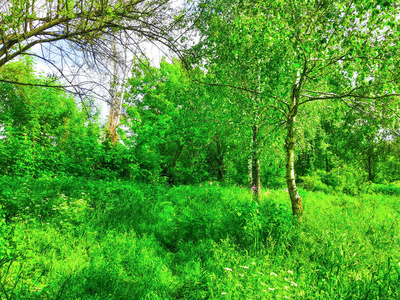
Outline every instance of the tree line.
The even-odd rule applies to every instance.
[[[168,1],[160,2],[118,0],[98,2],[94,0],[51,1],[44,5],[31,0],[14,0],[1,11],[0,73],[1,77],[1,172],[6,175],[61,175],[103,178],[112,177],[175,184],[192,184],[208,180],[239,184],[251,191],[256,202],[261,200],[262,187],[285,187],[291,200],[294,215],[301,216],[304,211],[296,183],[313,184],[319,183],[353,193],[365,182],[392,182],[398,180],[398,152],[399,24],[397,3],[388,1],[254,1],[216,0],[188,1],[182,9],[173,8]],[[122,107],[114,110],[121,122],[110,121],[108,128],[102,128],[90,104],[91,95],[71,80],[71,86],[81,97],[80,104],[61,87],[65,82],[51,76],[36,75],[31,57],[39,55],[31,50],[36,43],[48,47],[41,57],[56,66],[60,76],[67,74],[58,67],[62,61],[89,62],[92,69],[105,69],[105,56],[115,66],[119,61],[116,44],[127,49],[137,48],[141,39],[163,44],[179,55],[171,61],[163,60],[158,67],[152,65],[142,52],[135,52],[130,78],[124,84],[125,92],[116,92],[117,79],[110,82],[111,102]],[[52,47],[57,49],[58,61],[51,57]],[[117,68],[109,68],[117,77]],[[59,40],[69,46],[60,47]]]

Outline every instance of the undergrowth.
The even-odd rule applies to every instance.
[[[213,181],[193,186],[170,187],[161,185],[145,185],[124,181],[89,181],[77,178],[18,178],[0,177],[0,294],[2,299],[400,299],[400,234],[398,196],[382,194],[337,195],[300,190],[306,212],[302,223],[293,222],[287,192],[283,190],[264,190],[261,205],[252,202],[250,193],[241,187],[223,186]]]

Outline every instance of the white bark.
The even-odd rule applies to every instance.
[[[295,126],[294,128],[298,107],[298,102],[300,82],[300,76],[298,71],[295,82],[292,88],[292,92],[290,98],[290,111],[287,118],[287,122],[286,126],[287,130],[287,135],[285,143],[286,157],[286,177],[287,189],[290,196],[292,207],[292,211],[293,215],[300,219],[301,219],[303,212],[302,201],[297,189],[295,178],[294,161],[295,163],[295,153],[294,151],[296,139],[295,138]]]

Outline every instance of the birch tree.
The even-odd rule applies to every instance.
[[[293,214],[300,219],[303,213],[302,201],[297,189],[294,169],[296,137],[296,118],[306,104],[314,101],[337,100],[354,109],[362,110],[367,108],[371,101],[389,101],[397,98],[398,94],[396,83],[399,77],[399,36],[398,32],[399,22],[398,14],[399,4],[386,1],[355,1],[351,0],[329,1],[300,1],[296,0],[282,1],[234,1],[227,0],[222,3],[218,1],[204,1],[198,6],[203,10],[208,11],[220,20],[219,25],[208,24],[204,27],[210,32],[215,32],[214,36],[207,33],[201,37],[205,42],[205,48],[217,58],[227,57],[230,63],[245,65],[254,64],[264,67],[261,76],[261,90],[251,89],[264,99],[264,108],[270,108],[268,118],[276,118],[277,111],[284,122],[286,130],[285,146],[287,190],[290,196]],[[238,89],[244,89],[243,83],[227,71],[222,79]],[[236,42],[228,50],[220,52],[215,36]],[[237,32],[239,36],[231,36],[225,32],[237,23],[242,24]],[[226,56],[226,51],[231,51],[239,56]],[[232,74],[239,69],[231,69]]]
[[[260,161],[263,153],[265,139],[268,131],[272,131],[276,125],[277,118],[271,116],[276,114],[274,105],[263,92],[269,89],[273,81],[279,79],[272,73],[276,62],[280,56],[277,50],[267,45],[263,39],[262,26],[263,16],[252,6],[233,1],[206,1],[201,6],[202,19],[196,24],[201,36],[200,43],[191,50],[195,60],[205,62],[205,66],[213,75],[207,84],[224,87],[229,90],[230,97],[225,98],[225,102],[220,104],[221,108],[229,106],[230,116],[236,124],[236,128],[247,127],[246,133],[241,132],[247,139],[248,171],[249,185],[255,201],[260,202],[261,198],[261,186]],[[266,54],[262,57],[261,52]]]

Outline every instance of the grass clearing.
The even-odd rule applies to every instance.
[[[144,185],[121,181],[89,181],[75,178],[37,179],[1,177],[0,203],[2,219],[0,233],[0,293],[4,299],[400,299],[400,233],[398,199],[396,195],[364,194],[356,197],[326,194],[319,192],[300,191],[306,212],[302,224],[293,222],[287,193],[283,190],[264,191],[262,205],[256,206],[249,193],[240,187],[204,183],[200,185],[175,187]]]

